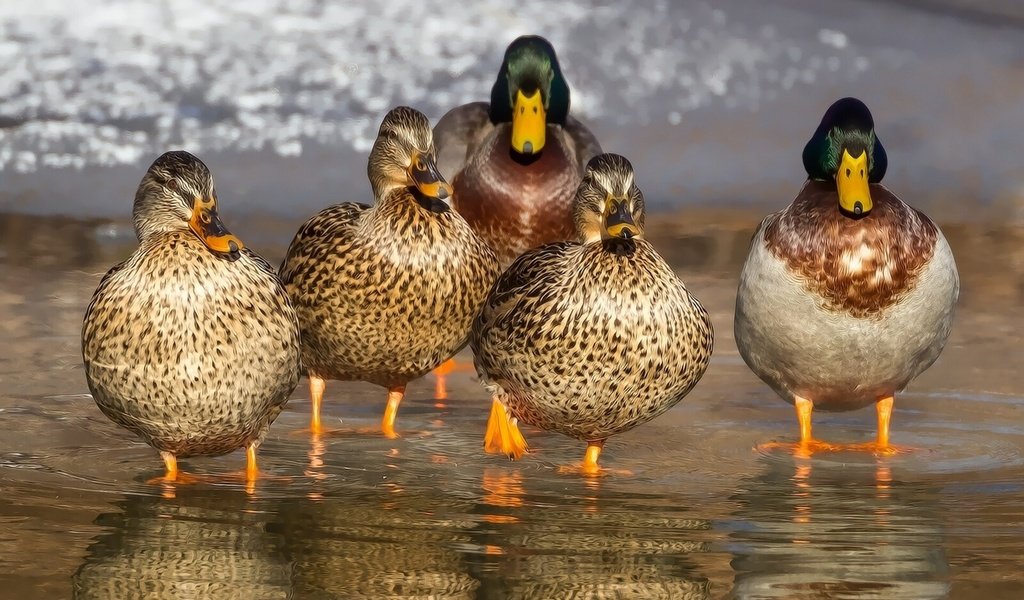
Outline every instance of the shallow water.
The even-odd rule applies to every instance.
[[[652,236],[712,313],[718,342],[710,371],[687,399],[657,420],[610,441],[602,458],[606,466],[631,472],[592,480],[557,469],[582,457],[583,446],[560,436],[525,430],[534,451],[516,464],[480,452],[488,405],[484,390],[466,372],[451,375],[448,399],[436,399],[432,376],[411,385],[399,418],[400,439],[391,442],[369,434],[342,433],[314,440],[298,431],[306,425],[309,403],[304,381],[260,451],[264,478],[250,491],[238,477],[245,455],[187,461],[186,470],[209,478],[202,483],[170,486],[146,483],[162,471],[155,452],[105,419],[87,394],[78,346],[82,314],[101,273],[131,248],[122,226],[17,217],[0,218],[0,492],[0,595],[15,598],[910,598],[1018,598],[1024,586],[1024,389],[1021,377],[1024,285],[1024,229],[946,225],[963,277],[962,298],[953,336],[941,360],[897,399],[893,441],[917,450],[887,459],[853,453],[804,459],[754,449],[761,442],[795,439],[796,425],[792,410],[745,369],[732,340],[731,323],[735,280],[756,215],[689,212],[679,218],[664,214],[651,219]],[[383,390],[364,384],[330,383],[325,400],[328,425],[343,429],[374,425],[383,409]],[[818,414],[815,432],[826,440],[854,442],[873,438],[874,413]],[[275,262],[290,232],[241,225],[231,227]]]

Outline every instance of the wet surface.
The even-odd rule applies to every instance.
[[[601,460],[633,474],[592,479],[558,472],[558,467],[581,459],[583,446],[567,438],[526,429],[533,452],[516,464],[481,452],[489,405],[483,388],[465,371],[450,375],[447,399],[435,398],[433,376],[412,384],[397,421],[402,437],[394,441],[347,431],[379,423],[385,391],[366,384],[329,382],[325,399],[326,424],[343,431],[315,439],[304,433],[310,406],[304,380],[259,453],[264,477],[249,491],[239,477],[245,454],[185,461],[184,468],[210,480],[191,485],[153,485],[145,482],[162,472],[157,453],[105,419],[87,394],[79,351],[81,316],[100,275],[135,244],[123,223],[0,217],[0,586],[16,598],[585,598],[1018,598],[1024,583],[1024,389],[1019,369],[1023,362],[1024,230],[1003,225],[944,225],[960,267],[964,289],[952,337],[940,361],[896,400],[892,441],[915,450],[885,459],[858,452],[796,458],[782,451],[758,452],[758,443],[796,439],[794,412],[747,371],[734,346],[731,324],[736,279],[757,215],[749,212],[691,211],[651,217],[651,237],[713,314],[717,350],[706,376],[682,403],[655,421],[609,441]],[[814,432],[830,442],[862,442],[874,437],[874,412],[819,414]],[[280,258],[289,230],[232,218],[231,228],[274,263]]]

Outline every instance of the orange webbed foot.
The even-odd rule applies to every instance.
[[[843,446],[814,439],[792,442],[771,442],[760,444],[756,447],[757,451],[764,453],[771,453],[777,450],[782,450],[798,458],[809,458],[815,454],[821,453],[836,452],[841,450]]]
[[[164,475],[147,480],[147,485],[170,484],[180,484],[185,485],[211,481],[211,478],[182,472],[178,469],[176,456],[172,453],[161,450],[160,454],[165,466],[165,471]]]
[[[558,468],[559,473],[568,474],[580,474],[586,477],[625,476],[633,476],[632,472],[627,470],[602,467],[599,465],[598,460],[604,445],[604,440],[589,441],[583,462],[573,465],[565,465]]]
[[[485,452],[495,454],[504,454],[512,460],[517,460],[528,451],[527,442],[519,430],[517,422],[509,413],[502,403],[495,398],[492,402],[492,409],[488,421],[484,444]]]

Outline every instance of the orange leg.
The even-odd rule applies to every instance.
[[[288,476],[279,476],[265,473],[260,471],[258,467],[257,454],[258,443],[250,443],[246,448],[246,468],[243,474],[246,492],[251,495],[255,493],[257,479],[264,482],[273,481],[284,483],[291,482],[292,478]],[[314,434],[313,439],[315,445],[320,436]],[[237,474],[229,478],[233,480],[237,480]]]
[[[842,444],[836,445],[823,442],[813,439],[811,423],[813,408],[813,401],[796,396],[795,405],[800,427],[801,440],[798,444],[776,443],[761,444],[758,448],[762,450],[768,450],[780,447],[792,448],[796,457],[808,458],[816,452],[857,451],[867,451],[885,455],[897,454],[904,450],[889,444],[889,431],[892,411],[894,400],[892,395],[879,400],[876,404],[878,419],[878,430],[876,442],[853,444]]]
[[[309,383],[312,407],[311,424],[310,428],[313,434],[320,434],[324,433],[320,414],[323,394],[326,386],[325,380],[317,376],[309,374]]]
[[[247,461],[245,477],[246,475],[246,493],[250,495],[255,494],[255,484],[259,474],[257,464],[256,447],[251,444],[246,449],[246,455]]]
[[[456,370],[457,364],[454,358],[450,358],[434,370],[435,379],[435,398],[438,400],[444,400],[448,398],[446,382],[446,376]]]
[[[840,447],[814,439],[812,433],[812,423],[813,401],[797,396],[794,403],[797,414],[799,424],[801,439],[795,454],[800,457],[810,457],[814,452],[825,451],[835,451]]]
[[[164,477],[165,481],[176,481],[179,472],[177,466],[176,456],[169,452],[162,452],[160,453],[165,465],[165,475]]]
[[[801,444],[806,444],[812,441],[812,424],[813,402],[803,398],[797,397],[795,400],[795,407],[798,419],[800,431]]]
[[[467,365],[459,362],[454,358],[450,358],[437,368],[433,372],[436,378],[435,385],[435,398],[438,400],[444,400],[448,398],[446,382],[446,377],[452,373],[473,371],[472,364]]]
[[[598,460],[604,445],[604,440],[589,441],[588,444],[582,465],[583,471],[595,473],[599,472]]]
[[[385,436],[390,439],[398,438],[398,436],[395,430],[395,423],[397,416],[399,406],[405,394],[405,385],[391,387],[388,392],[387,405],[382,421],[381,428]]]
[[[254,482],[258,478],[259,472],[257,465],[257,457],[255,445],[249,445],[246,450],[247,465],[246,468],[246,481],[250,483]]]
[[[184,484],[195,483],[201,481],[200,477],[181,472],[178,468],[176,457],[173,453],[161,450],[160,454],[165,466],[165,475],[151,479],[146,483],[155,484],[159,483],[168,484],[172,483],[177,484]]]
[[[595,477],[613,474],[627,476],[631,476],[633,473],[627,470],[603,468],[599,464],[599,458],[606,439],[589,440],[582,463],[571,466],[560,467],[558,472],[567,473],[579,473],[589,477]]]
[[[795,457],[808,458],[817,451],[834,451],[840,447],[813,439],[812,431],[813,401],[797,396],[794,403],[800,430],[800,441],[796,444],[776,442],[758,445],[758,450],[771,450],[782,447],[793,451]]]
[[[891,417],[894,401],[894,397],[890,396],[877,401],[876,407],[878,420],[877,443],[878,449],[883,451],[889,449],[889,432]]]
[[[911,450],[910,448],[900,447],[891,444],[889,434],[891,418],[894,402],[894,398],[890,395],[879,400],[876,405],[878,424],[876,441],[862,444],[857,444],[850,447],[851,450],[855,450],[872,452],[879,455],[894,455]]]
[[[492,401],[492,407],[488,422],[484,444],[485,452],[506,454],[511,460],[518,460],[527,451],[528,446],[518,427],[517,420],[512,417],[504,405],[495,397]]]

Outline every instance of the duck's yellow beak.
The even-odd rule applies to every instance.
[[[635,223],[629,209],[628,200],[624,198],[611,198],[606,202],[605,219],[605,227],[607,232],[610,237],[617,237],[627,239],[638,237],[641,233],[639,228]]]
[[[865,215],[871,211],[873,206],[868,183],[868,173],[867,152],[862,150],[858,157],[854,157],[844,148],[836,178],[838,190],[839,202],[842,209],[851,214],[859,216]]]
[[[216,201],[211,198],[197,197],[194,202],[192,215],[189,221],[189,227],[210,250],[218,253],[236,255],[244,246],[240,239],[230,233],[219,218],[216,206]]]
[[[416,152],[408,170],[409,176],[417,190],[425,196],[438,199],[450,204],[450,200],[452,193],[452,187],[440,173],[434,157],[424,153]]]
[[[546,141],[546,113],[540,91],[536,89],[531,96],[526,96],[522,91],[518,89],[513,107],[511,145],[516,152],[527,155],[538,153],[543,149]]]

